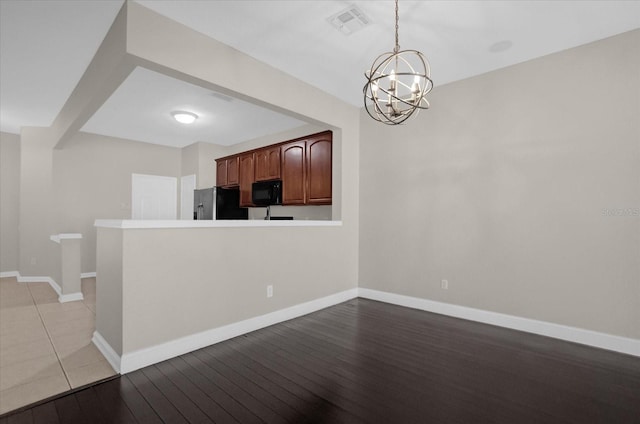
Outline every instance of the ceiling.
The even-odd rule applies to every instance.
[[[362,106],[363,74],[377,55],[393,48],[394,6],[392,1],[298,1],[282,0],[207,1],[137,0],[140,4],[218,40],[358,107]],[[430,59],[435,90],[442,85],[634,29],[640,28],[640,1],[418,1],[400,0],[400,47],[420,50]],[[50,0],[34,1],[0,0],[0,130],[18,134],[22,126],[50,126],[90,62],[124,0]],[[299,120],[137,67],[122,85],[86,124],[84,131],[159,144],[181,147],[197,141],[228,145],[303,125]],[[354,3],[371,23],[347,36],[330,24],[328,19]],[[170,112],[179,109],[191,110],[201,116],[194,126],[186,126],[171,120]]]

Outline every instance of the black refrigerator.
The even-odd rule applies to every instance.
[[[240,193],[239,188],[224,188],[214,187],[212,188],[194,190],[194,219],[199,220],[248,220],[248,209],[239,207]]]

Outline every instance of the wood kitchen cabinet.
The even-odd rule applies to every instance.
[[[306,170],[305,161],[306,141],[299,141],[281,145],[281,166],[282,188],[282,199],[283,205],[301,205],[305,204],[306,194]]]
[[[272,146],[255,151],[255,181],[261,181],[277,179],[281,178],[281,158],[280,156],[281,150],[280,146]]]
[[[227,159],[227,185],[239,185],[239,162],[240,156],[236,156],[231,158]]]
[[[332,201],[332,131],[323,132],[222,158],[216,160],[217,186],[224,187],[240,186],[240,207],[252,207],[252,182],[282,179],[282,205],[330,205]]]
[[[306,204],[313,205],[327,205],[332,203],[332,144],[331,133],[325,133],[315,138],[306,141],[306,180],[307,184],[306,191]]]
[[[227,163],[226,159],[221,159],[223,160],[217,160],[216,163],[216,186],[226,186],[227,184]]]
[[[235,186],[239,184],[239,156],[234,156],[232,157],[216,160],[216,186],[224,187],[229,186]]]
[[[330,205],[332,201],[332,133],[327,131],[285,144],[281,146],[281,172],[283,184],[283,205]]]
[[[252,184],[255,180],[254,176],[255,172],[254,170],[255,154],[253,153],[248,153],[239,156],[239,176],[240,202],[240,207],[248,207],[253,206],[252,201]]]

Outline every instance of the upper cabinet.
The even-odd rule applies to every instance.
[[[226,186],[227,184],[227,162],[226,158],[221,160],[217,160],[216,163],[216,186]]]
[[[227,159],[227,185],[239,185],[239,157],[235,157]]]
[[[306,201],[306,170],[305,161],[306,141],[298,141],[282,145],[281,150],[282,198],[283,205],[304,205]]]
[[[255,181],[254,176],[254,153],[248,153],[239,156],[239,176],[240,202],[240,207],[246,207],[253,206],[252,201],[252,183]]]
[[[332,133],[327,131],[281,145],[281,170],[283,185],[283,205],[330,205],[332,201]]]
[[[324,205],[331,204],[332,200],[332,142],[331,133],[327,133],[315,138],[311,139],[306,142],[306,180],[307,184],[306,191],[306,204]]]
[[[240,186],[240,207],[246,207],[252,206],[251,191],[253,182],[278,179],[282,179],[282,197],[283,205],[330,205],[332,201],[332,131],[323,132],[227,157],[216,160],[217,174],[217,187]]]
[[[260,181],[278,179],[281,177],[281,163],[280,154],[281,150],[279,146],[271,146],[255,151],[255,180]]]
[[[216,161],[216,186],[234,186],[239,184],[239,159],[238,155],[233,157],[227,158]]]

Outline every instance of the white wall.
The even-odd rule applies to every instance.
[[[2,132],[0,136],[0,254],[0,272],[14,272],[18,270],[18,253],[19,237],[18,233],[19,217],[19,205],[20,199],[19,194],[20,164],[20,141],[19,136]]]
[[[640,338],[640,215],[640,173],[640,29],[608,39],[434,89],[430,99],[433,107],[405,126],[388,128],[361,114],[360,223],[360,286],[380,290],[572,326],[627,337]],[[631,209],[630,216],[608,216],[602,211],[620,208]],[[440,279],[449,279],[449,290],[440,289]]]

